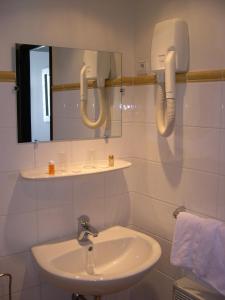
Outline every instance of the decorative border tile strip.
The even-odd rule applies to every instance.
[[[209,71],[193,71],[189,72],[186,74],[187,82],[203,82],[216,81],[220,81],[224,80],[223,74],[225,71],[225,70],[213,70]]]
[[[71,90],[79,90],[80,88],[80,84],[78,83],[72,83],[70,84],[65,84],[55,85],[52,87],[52,91],[56,91],[54,92],[58,91]]]
[[[16,78],[16,73],[12,71],[0,71],[0,82],[15,82]]]
[[[156,76],[152,74],[150,75],[143,76],[137,77],[133,77],[133,85],[142,85],[155,84],[156,82]]]
[[[68,83],[70,84],[65,84],[53,85],[52,90],[56,92],[58,91],[73,90],[79,90],[80,88],[80,84],[78,83]],[[106,80],[106,87],[109,87],[122,86],[122,79],[116,79],[112,80]],[[96,88],[96,81],[94,80],[88,82],[88,88]],[[129,80],[127,81],[126,79],[125,85],[132,85],[133,83]]]
[[[176,75],[176,79],[177,83],[194,82],[206,82],[221,81],[225,81],[225,69],[220,69],[222,70],[191,71],[187,73],[180,73]],[[148,85],[156,83],[156,76],[153,74],[144,76],[128,77],[124,77],[116,79],[110,80],[106,80],[106,86],[109,87],[121,86],[121,85],[125,86]],[[62,84],[54,85],[52,89],[54,91],[77,90],[81,87],[79,83],[69,83],[67,84]],[[12,71],[0,71],[0,82],[15,82],[16,78],[16,73]],[[96,81],[92,80],[94,81],[89,81],[88,86],[90,88],[96,88]]]

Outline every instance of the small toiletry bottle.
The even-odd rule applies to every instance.
[[[109,167],[114,167],[114,155],[109,155],[108,157],[108,161]]]
[[[49,161],[48,168],[48,174],[51,175],[55,175],[55,165],[54,161],[50,160],[52,161]]]

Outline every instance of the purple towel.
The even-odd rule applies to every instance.
[[[171,263],[176,266],[186,268],[193,272],[199,279],[209,284],[225,296],[225,224],[219,221],[208,218],[203,218],[187,213],[182,212],[178,216],[173,241],[171,256]]]

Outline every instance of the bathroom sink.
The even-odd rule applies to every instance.
[[[55,285],[68,291],[86,295],[102,295],[117,292],[131,286],[140,280],[155,264],[161,256],[161,248],[157,241],[146,235],[136,231],[120,226],[115,226],[100,232],[97,237],[90,237],[90,241],[82,245],[75,239],[57,242],[53,242],[33,247],[32,252],[43,275]]]

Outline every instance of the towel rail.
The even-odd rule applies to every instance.
[[[12,275],[9,273],[2,273],[1,275],[0,273],[0,278],[3,277],[8,277],[9,281],[9,288],[8,292],[9,294],[8,293],[9,299],[10,300],[12,299],[12,290],[11,292],[12,288]]]
[[[185,212],[186,210],[185,206],[181,206],[177,208],[173,213],[173,218],[174,216],[175,220],[180,212]]]

